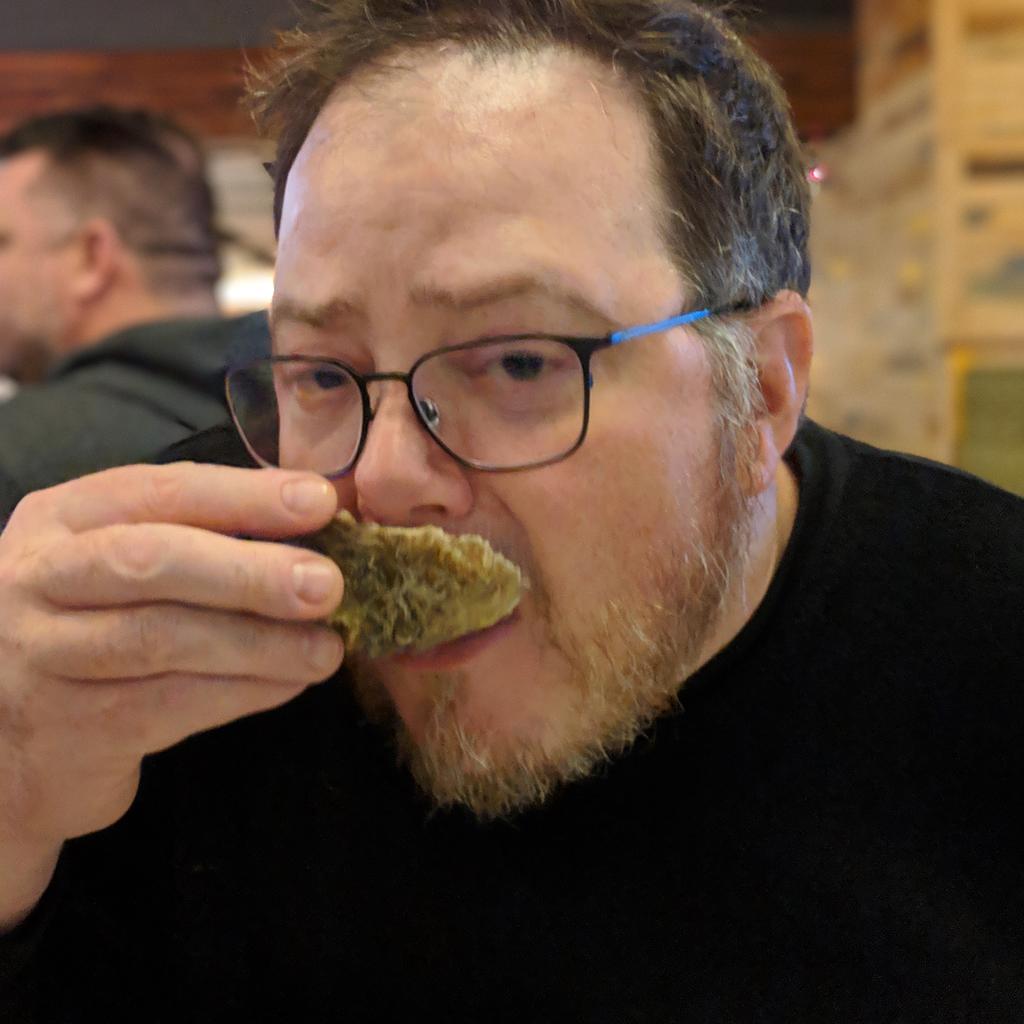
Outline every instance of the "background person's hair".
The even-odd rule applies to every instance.
[[[34,189],[42,197],[59,203],[78,224],[90,217],[101,217],[114,225],[122,241],[139,259],[148,287],[158,294],[174,294],[213,289],[221,270],[213,193],[207,177],[205,156],[197,140],[174,121],[148,111],[100,106],[54,112],[26,120],[0,137],[0,160],[31,152],[45,154],[47,167]]]
[[[657,169],[666,201],[665,241],[688,288],[693,308],[758,307],[786,288],[806,295],[810,282],[808,243],[809,190],[803,154],[793,126],[788,101],[774,73],[730,27],[724,15],[692,0],[320,0],[304,25],[283,35],[275,60],[250,75],[250,101],[259,122],[278,139],[275,178],[275,223],[279,226],[287,176],[317,116],[337,86],[391,54],[452,41],[482,55],[531,51],[562,44],[614,70],[634,89],[651,123]],[[694,325],[708,348],[719,405],[722,476],[734,479],[736,466],[750,465],[758,442],[749,427],[761,401],[750,335],[741,318],[714,319]]]

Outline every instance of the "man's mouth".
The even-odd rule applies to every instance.
[[[422,671],[441,671],[457,667],[466,662],[507,634],[519,622],[521,612],[517,609],[508,616],[488,628],[467,634],[455,640],[444,643],[424,651],[399,653],[391,656],[390,661],[401,668]]]

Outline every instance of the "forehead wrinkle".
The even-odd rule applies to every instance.
[[[327,328],[337,321],[358,317],[365,318],[366,312],[354,298],[338,296],[324,302],[310,304],[285,296],[279,298],[275,293],[270,312],[270,326],[272,330],[287,322],[294,322],[320,330]]]
[[[515,273],[476,283],[450,287],[440,283],[427,280],[414,281],[409,292],[409,299],[415,305],[441,307],[457,313],[467,313],[489,306],[516,299],[548,299],[590,317],[614,322],[608,311],[601,308],[599,304],[557,274],[539,270],[522,273]]]

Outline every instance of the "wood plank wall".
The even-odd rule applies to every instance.
[[[144,107],[173,116],[198,135],[209,138],[250,137],[255,129],[241,105],[244,57],[236,50],[210,50],[191,50],[108,52],[0,52],[0,131],[23,117],[92,102]]]
[[[241,103],[244,56],[236,50],[187,50],[112,52],[0,52],[0,131],[24,117],[62,107],[98,102],[148,107],[174,116],[198,135],[212,139],[253,137],[255,130]],[[853,33],[839,30],[796,31],[764,33],[750,39],[757,49],[777,69],[788,91],[799,128],[806,138],[824,137],[852,122],[855,112],[855,62]],[[255,49],[247,56],[258,64],[263,52]]]

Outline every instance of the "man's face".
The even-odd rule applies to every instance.
[[[341,503],[365,519],[391,525],[436,524],[453,533],[478,533],[522,566],[532,583],[514,619],[480,636],[423,657],[351,662],[364,702],[393,711],[402,747],[421,783],[442,803],[464,802],[483,815],[500,814],[543,798],[557,782],[584,774],[606,753],[619,749],[672,701],[683,679],[699,662],[718,619],[727,570],[740,564],[746,508],[735,487],[721,485],[709,363],[697,335],[678,328],[596,354],[589,434],[581,449],[561,463],[520,473],[492,474],[464,470],[436,445],[415,418],[402,383],[386,382],[375,391],[376,413],[360,462],[337,486]],[[341,88],[319,117],[290,175],[283,212],[276,293],[275,351],[340,357],[364,372],[405,371],[425,351],[482,337],[532,332],[589,337],[675,315],[687,307],[687,293],[658,233],[665,214],[654,180],[649,129],[628,91],[584,58],[555,50],[481,63],[459,51],[401,56],[394,70]]]
[[[59,243],[69,224],[67,212],[62,210],[36,186],[45,169],[46,157],[34,151],[0,160],[0,373],[20,379],[37,375],[52,358],[63,331],[67,307],[63,292],[67,276],[67,252]]]

